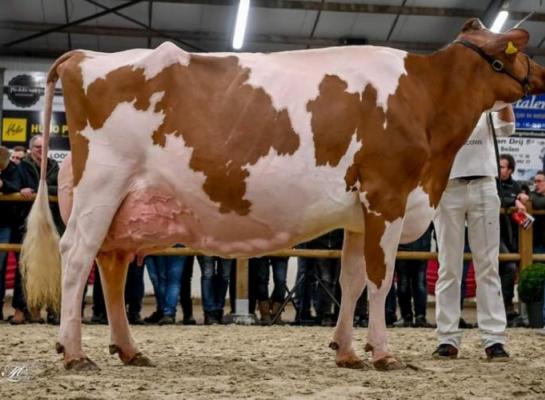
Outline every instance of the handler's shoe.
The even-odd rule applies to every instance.
[[[543,329],[536,330],[538,331],[536,332],[538,335],[545,336],[545,328],[541,328]]]
[[[458,349],[452,345],[448,344],[440,344],[432,354],[432,358],[437,359],[456,359],[458,355]]]
[[[487,357],[487,360],[491,362],[505,362],[509,361],[509,355],[505,350],[503,344],[499,343],[496,343],[484,349]]]

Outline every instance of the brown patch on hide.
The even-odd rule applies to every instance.
[[[319,86],[319,96],[308,103],[307,108],[312,114],[312,128],[314,137],[316,161],[317,165],[337,165],[345,154],[354,134],[361,145],[359,149],[354,155],[353,162],[346,171],[345,180],[347,190],[351,190],[359,184],[360,192],[365,193],[372,213],[366,210],[365,225],[366,238],[365,243],[365,256],[369,278],[379,287],[385,275],[384,253],[380,245],[380,240],[384,231],[384,221],[390,222],[403,216],[408,195],[417,185],[422,168],[427,159],[429,150],[427,139],[417,113],[410,115],[406,115],[408,91],[415,90],[413,83],[404,75],[400,78],[397,92],[388,99],[387,113],[377,105],[377,92],[374,86],[367,84],[360,93],[348,93],[346,83],[337,76],[326,75]],[[373,213],[380,213],[379,218]]]
[[[81,133],[87,123],[88,109],[93,106],[88,102],[83,90],[83,80],[81,70],[79,67],[80,62],[85,59],[85,55],[81,52],[76,51],[61,57],[53,67],[59,75],[62,82],[65,110],[69,134],[73,179],[73,187],[77,186],[84,172],[88,156],[89,148],[88,140]]]
[[[206,177],[203,188],[211,200],[218,203],[222,213],[234,212],[240,215],[248,215],[251,205],[245,197],[246,191],[247,165],[253,165],[272,150],[281,155],[292,154],[298,149],[300,142],[298,135],[294,132],[287,110],[276,110],[269,95],[261,88],[256,88],[246,83],[251,70],[240,66],[236,56],[216,57],[192,55],[188,66],[173,64],[165,68],[151,79],[146,80],[143,69],[127,65],[114,70],[89,85],[87,93],[83,93],[80,69],[75,61],[69,73],[63,75],[63,84],[70,77],[70,97],[71,131],[77,132],[83,129],[88,122],[93,129],[100,129],[118,104],[132,101],[137,110],[149,109],[151,96],[155,93],[164,92],[162,99],[155,105],[154,112],[163,112],[165,116],[163,123],[153,134],[153,141],[156,145],[165,146],[167,134],[182,137],[186,145],[193,149],[189,167],[195,171],[202,172]],[[182,52],[177,47],[170,51]]]

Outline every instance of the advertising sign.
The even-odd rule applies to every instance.
[[[43,132],[43,121],[44,99],[46,76],[46,72],[27,72],[8,70],[4,71],[4,89],[2,99],[3,110],[2,115],[2,125],[1,144],[10,148],[18,145],[22,145],[28,148],[28,142],[32,136]],[[51,126],[51,134],[50,151],[69,151],[68,130],[65,116],[62,92],[59,85],[55,90]]]
[[[516,168],[513,177],[516,180],[528,181],[535,175],[538,170],[542,170],[544,167],[545,143],[545,138],[511,137],[498,137],[499,154],[507,153],[512,155],[516,163]]]
[[[516,127],[517,131],[545,132],[545,95],[532,95],[523,98],[513,104],[516,120]]]

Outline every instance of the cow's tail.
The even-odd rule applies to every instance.
[[[59,235],[55,226],[49,205],[48,190],[46,179],[48,149],[49,145],[50,125],[55,84],[58,78],[56,71],[59,59],[49,72],[45,92],[44,126],[42,156],[39,185],[36,197],[26,222],[26,234],[23,241],[20,259],[20,268],[23,278],[27,304],[30,309],[45,306],[58,311],[60,307],[61,287],[61,264],[59,246]]]

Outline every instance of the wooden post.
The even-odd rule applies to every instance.
[[[249,263],[247,258],[238,258],[236,261],[236,290],[235,313],[233,317],[233,321],[238,324],[250,325],[255,323],[255,319],[249,312],[248,270],[248,265]]]
[[[520,257],[519,270],[521,270],[529,265],[533,263],[533,223],[528,229],[524,229],[519,226],[519,251]],[[532,214],[532,207],[529,202],[526,206],[528,214]]]

